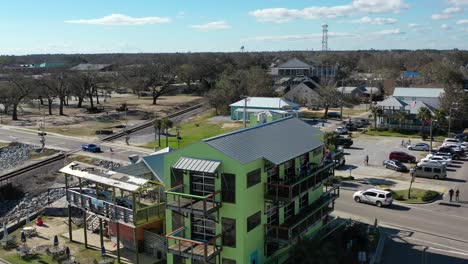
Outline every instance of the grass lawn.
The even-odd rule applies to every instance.
[[[6,143],[0,142],[0,147],[3,147],[9,145],[9,143]]]
[[[123,124],[123,121],[117,120],[111,120],[109,121],[89,121],[83,122],[79,124],[67,126],[62,126],[46,127],[46,131],[59,134],[70,136],[81,137],[96,137],[95,131],[102,129],[111,129],[115,131],[120,130],[112,127],[114,126]]]
[[[180,147],[199,141],[203,139],[215,136],[232,131],[236,130],[242,127],[242,124],[238,123],[225,123],[227,124],[211,122],[207,119],[214,116],[214,112],[210,112],[197,117],[187,122],[182,123],[179,125],[181,138],[180,143]],[[173,148],[178,148],[178,143],[176,137],[169,137],[169,146]],[[140,147],[143,147],[153,149],[158,146],[158,141],[152,141]],[[166,139],[163,137],[161,137],[161,147],[166,147]],[[175,129],[170,130],[170,134],[176,134]]]
[[[67,157],[67,161],[69,162],[76,161],[89,164],[95,164],[93,163],[99,161],[99,159],[91,157],[80,155],[73,155],[69,157]]]
[[[428,191],[428,190],[415,188],[411,188],[411,197],[412,198],[408,199],[408,189],[402,190],[391,190],[393,196],[395,200],[407,203],[425,203],[429,201],[423,201],[423,197]],[[440,193],[433,191],[429,191],[433,194],[434,198],[441,194]]]
[[[370,129],[366,131],[368,132],[364,133],[368,135],[381,136],[401,137],[417,138],[421,138],[421,136],[417,133],[412,132],[408,131],[409,132],[402,131],[396,132],[398,131],[392,131],[386,130],[382,131]],[[443,136],[434,136],[434,139],[437,140],[443,140],[446,138]]]
[[[44,157],[53,155],[59,152],[58,150],[51,149],[47,149],[47,148],[41,153],[33,152],[31,155],[31,159],[36,159]]]

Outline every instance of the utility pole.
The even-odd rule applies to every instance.
[[[342,120],[343,116],[343,100],[345,85],[344,87],[343,79],[341,85],[342,86],[341,89],[341,96],[340,100],[341,104],[340,111],[340,120]]]
[[[247,101],[249,100],[248,97],[249,96],[242,96],[240,97],[244,99],[244,104],[243,119],[243,127],[246,128],[247,111]]]
[[[449,110],[448,123],[448,137],[450,137],[451,129],[451,125],[452,113],[452,109],[459,109],[456,107],[450,106]],[[458,102],[453,103],[458,106]]]
[[[429,134],[430,140],[430,150],[431,152],[433,147],[432,143],[433,145],[432,132],[433,121],[431,118],[430,123],[430,136]]]

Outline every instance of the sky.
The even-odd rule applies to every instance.
[[[333,50],[385,49],[468,49],[468,0],[270,0],[72,0],[0,0],[0,55],[13,55],[55,53],[119,53],[166,52],[236,52],[244,45],[244,51],[313,50],[322,50],[322,24],[328,24],[328,49]]]

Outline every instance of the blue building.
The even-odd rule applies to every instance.
[[[286,100],[282,98],[262,97],[248,97],[247,102],[243,99],[230,105],[231,113],[231,120],[243,120],[244,108],[247,114],[247,120],[249,120],[251,115],[268,110],[275,113],[280,114],[284,117],[289,116],[294,116],[298,117],[302,111],[298,109],[301,108],[299,104]]]

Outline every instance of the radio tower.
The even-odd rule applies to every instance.
[[[328,51],[328,26],[327,24],[323,24],[322,27],[323,31],[322,32],[322,51]]]

